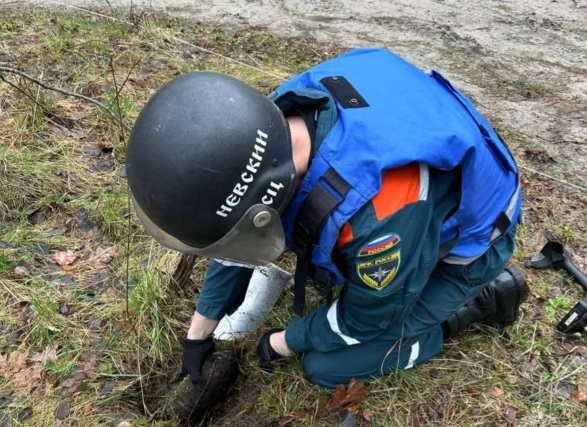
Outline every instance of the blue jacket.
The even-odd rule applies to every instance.
[[[450,243],[450,254],[444,260],[467,263],[483,254],[495,239],[513,228],[520,211],[521,199],[517,167],[505,144],[484,117],[473,107],[472,103],[436,71],[428,75],[389,51],[378,49],[357,49],[320,64],[294,77],[279,87],[270,97],[279,105],[280,95],[285,92],[307,89],[313,89],[329,93],[337,100],[338,120],[321,144],[297,195],[282,216],[288,247],[295,248],[294,237],[296,218],[304,201],[314,188],[321,185],[337,198],[342,197],[325,184],[322,177],[331,168],[351,187],[343,200],[326,220],[312,254],[312,265],[330,272],[329,283],[335,285],[346,280],[332,260],[333,249],[340,229],[363,205],[379,192],[384,171],[417,161],[441,170],[461,168],[463,185],[460,207],[442,226],[441,243]]]
[[[516,167],[508,152],[490,126],[473,108],[470,103],[437,74],[428,76],[387,51],[360,49],[319,65],[285,83],[271,97],[284,112],[293,106],[309,106],[320,110],[317,126],[320,145],[298,194],[284,213],[283,222],[289,247],[293,247],[295,218],[310,191],[320,186],[325,171],[333,168],[348,182],[350,190],[324,226],[312,256],[313,263],[326,269],[336,282],[346,280],[347,284],[331,304],[324,304],[308,315],[293,319],[286,331],[286,343],[294,352],[327,351],[375,339],[393,325],[401,324],[414,305],[421,290],[436,267],[441,243],[452,242],[459,228],[459,240],[444,261],[466,264],[482,253],[501,232],[494,224],[501,211],[507,212],[507,229],[516,221],[520,206]],[[196,310],[205,316],[216,320],[238,308],[253,270],[225,265],[213,260],[207,272]],[[345,84],[336,96],[319,81],[327,76],[344,76],[354,89]],[[387,206],[390,193],[401,202]],[[363,97],[355,104],[350,101],[357,93]],[[462,177],[448,170],[462,168]],[[377,214],[377,205],[383,206],[383,214]],[[484,137],[479,125],[484,128],[488,136]]]

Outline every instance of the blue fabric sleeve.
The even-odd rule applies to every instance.
[[[219,320],[223,318],[225,314],[232,314],[241,304],[243,300],[254,269],[245,267],[229,265],[224,265],[216,260],[212,259],[210,263],[204,279],[203,288],[198,300],[196,308],[197,312],[210,319]]]

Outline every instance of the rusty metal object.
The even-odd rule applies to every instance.
[[[184,426],[198,425],[215,406],[224,401],[237,381],[239,372],[238,357],[233,351],[225,351],[214,354],[203,366],[203,374],[207,381],[205,388],[201,390],[193,386],[188,376],[184,377],[171,387],[159,408],[157,412],[157,418],[165,420],[175,420]]]

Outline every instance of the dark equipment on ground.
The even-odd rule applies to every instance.
[[[189,376],[178,375],[167,384],[163,386],[164,391],[157,401],[157,408],[154,414],[154,420],[178,421],[178,426],[187,427],[205,425],[209,417],[216,405],[220,404],[233,392],[238,381],[240,351],[218,351],[210,357],[203,366],[202,373],[205,383],[202,388],[194,387]],[[196,287],[191,279],[197,258],[195,255],[182,254],[170,281],[170,288],[185,298],[192,298],[191,290]]]
[[[187,376],[181,379],[171,387],[166,396],[161,402],[156,415],[156,419],[169,420],[177,420],[181,426],[188,427],[201,425],[215,406],[225,400],[236,383],[239,374],[238,355],[231,351],[225,351],[214,354],[206,363],[203,369],[203,375],[206,380],[205,386],[200,389],[195,387]]]
[[[568,272],[574,280],[578,283],[587,291],[587,275],[580,270],[573,262],[570,254],[566,251],[561,243],[555,239],[553,235],[549,232],[544,232],[547,242],[540,252],[530,260],[529,266],[536,269],[544,269],[553,268],[562,269]],[[557,325],[557,329],[562,332],[572,334],[576,333],[585,334],[587,331],[587,296],[580,301],[561,319]]]

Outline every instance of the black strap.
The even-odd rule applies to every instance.
[[[302,204],[296,218],[292,242],[294,251],[298,258],[294,280],[294,302],[293,309],[296,314],[303,316],[305,303],[305,291],[306,283],[311,264],[313,245],[318,239],[320,232],[326,221],[346,196],[351,187],[334,169],[329,168],[310,192]]]
[[[498,238],[502,236],[507,232],[510,227],[511,223],[510,219],[506,213],[502,211],[499,215],[495,223],[495,227],[499,230],[500,234],[494,241]]]
[[[342,201],[350,189],[350,185],[333,169],[329,168],[310,192],[302,204],[295,220],[293,240],[293,248],[298,257],[305,257],[311,246],[318,238],[318,234],[326,220]],[[336,197],[333,193],[337,193]]]
[[[309,261],[305,259],[298,258],[294,278],[294,296],[293,309],[296,314],[300,316],[304,316],[306,283],[308,275]]]
[[[441,244],[439,248],[439,259],[442,259],[449,255],[450,252],[455,246],[458,242],[460,238],[460,230],[461,229],[457,228],[456,233],[454,237],[448,241]]]

